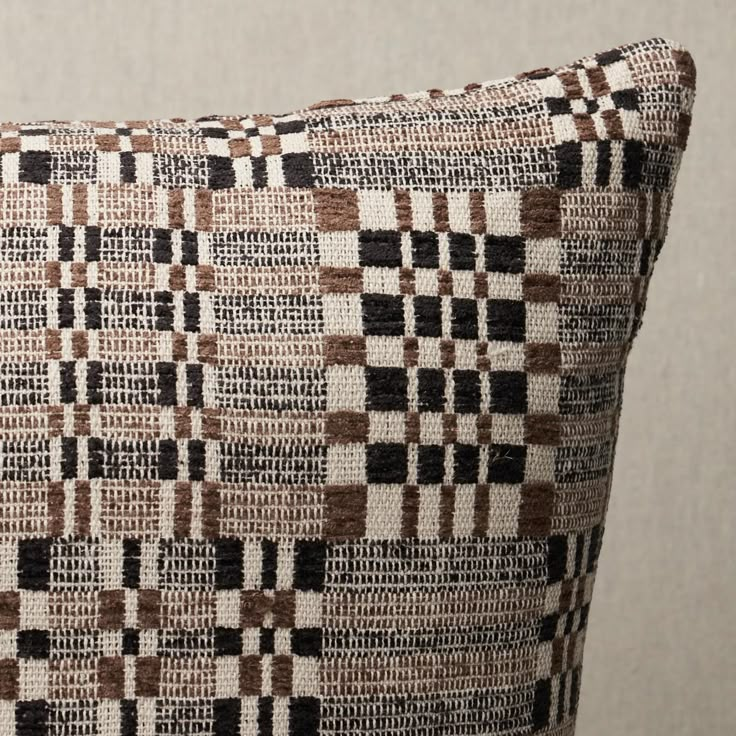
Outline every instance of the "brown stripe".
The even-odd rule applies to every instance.
[[[591,115],[587,113],[575,113],[573,118],[580,141],[594,141],[598,140],[598,134],[596,130],[594,121]]]
[[[140,697],[156,697],[159,695],[161,671],[161,660],[157,657],[138,657],[135,661],[135,694]]]
[[[195,226],[197,230],[206,231],[211,229],[212,219],[212,194],[211,190],[201,189],[196,191],[195,196]]]
[[[435,225],[435,230],[439,232],[445,232],[449,230],[449,216],[447,196],[444,192],[433,192],[432,197],[433,214]]]
[[[53,184],[47,186],[47,220],[49,225],[60,225],[63,221],[62,189],[60,185]]]
[[[207,538],[213,538],[218,537],[220,532],[221,505],[221,497],[217,484],[204,483],[201,490],[202,522],[202,533]]]
[[[80,480],[75,482],[74,487],[75,514],[74,521],[74,525],[75,533],[79,536],[89,536],[90,532],[91,506],[91,490],[89,481]]]
[[[191,483],[180,482],[176,484],[175,488],[174,507],[174,535],[182,538],[191,536],[191,508],[192,502]]]
[[[293,665],[292,657],[288,655],[273,655],[271,662],[271,671],[272,691],[275,696],[286,696],[292,693]]]
[[[584,97],[585,94],[576,72],[571,70],[558,72],[557,75],[561,82],[566,96],[571,99]]]
[[[97,697],[104,699],[114,699],[118,700],[124,697],[125,693],[125,669],[123,657],[103,656],[97,662],[96,670],[99,683]]]
[[[97,598],[98,604],[98,626],[100,629],[111,630],[121,629],[124,625],[125,603],[125,594],[123,590],[103,590],[98,592]]]
[[[589,67],[586,71],[588,79],[592,92],[595,97],[599,97],[607,95],[611,92],[606,75],[605,70],[599,66]]]
[[[454,524],[454,514],[456,490],[454,485],[442,485],[440,493],[439,526],[439,536],[444,538],[453,536]]]
[[[248,655],[240,657],[239,665],[239,689],[240,695],[247,696],[261,696],[261,689],[262,675],[260,657],[256,655]]]
[[[418,521],[420,497],[419,487],[415,485],[404,485],[402,495],[402,510],[401,537],[415,537],[418,533]]]
[[[412,229],[413,223],[411,200],[410,191],[398,189],[394,191],[395,208],[397,219],[398,229],[402,231],[408,231]]]
[[[74,184],[72,189],[73,215],[73,225],[85,225],[89,224],[88,219],[88,192],[86,184]]]
[[[603,121],[609,138],[611,139],[618,140],[623,139],[624,135],[623,127],[619,112],[614,109],[607,109],[601,111],[600,115]]]
[[[487,220],[486,216],[484,198],[484,193],[480,191],[470,191],[469,196],[470,220],[470,229],[472,233],[478,234],[486,232],[486,224]]]
[[[178,229],[184,228],[185,223],[184,214],[184,194],[182,189],[171,189],[168,194],[168,216],[169,228]]]
[[[486,484],[479,484],[475,486],[474,507],[474,516],[473,535],[478,536],[487,536],[490,504],[490,487]]]
[[[324,494],[324,533],[327,539],[340,540],[363,537],[366,532],[367,492],[367,485],[350,485],[348,486],[326,486]]]
[[[65,500],[64,482],[52,482],[48,484],[47,493],[47,502],[48,532],[50,536],[63,536],[64,532]]]

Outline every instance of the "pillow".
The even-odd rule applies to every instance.
[[[377,733],[386,736],[572,734],[580,689],[583,643],[608,499],[627,354],[639,329],[652,269],[664,239],[676,175],[688,134],[696,73],[689,53],[670,41],[654,39],[606,51],[553,70],[546,68],[459,89],[323,102],[287,115],[214,116],[192,120],[49,122],[1,125],[0,404],[0,712],[19,736],[145,735],[292,736]]]

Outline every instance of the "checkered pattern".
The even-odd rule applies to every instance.
[[[639,328],[653,265],[663,243],[677,170],[687,137],[696,74],[689,54],[674,43],[653,39],[592,56],[557,69],[539,69],[501,81],[366,100],[333,100],[283,116],[211,117],[197,120],[49,122],[0,126],[0,736],[320,736],[375,733],[385,736],[573,735],[585,632],[610,486],[626,358]]]

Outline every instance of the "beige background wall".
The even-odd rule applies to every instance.
[[[736,731],[736,346],[736,248],[735,191],[736,153],[735,54],[736,4],[728,0],[617,0],[606,3],[566,0],[543,2],[472,0],[279,1],[275,0],[1,0],[0,5],[0,119],[188,117],[216,113],[283,112],[324,98],[366,96],[434,87],[451,87],[569,61],[583,54],[656,35],[676,39],[690,48],[698,67],[698,90],[691,141],[682,167],[668,242],[657,265],[642,331],[630,359],[613,494],[590,625],[579,724],[580,736],[725,736]]]

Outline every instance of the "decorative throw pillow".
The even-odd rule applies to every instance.
[[[651,270],[664,238],[676,175],[688,133],[696,72],[687,50],[655,38],[564,65],[454,90],[321,103],[291,114],[165,120],[5,124],[0,127],[0,346],[0,718],[17,736],[129,736],[211,734],[222,736],[573,734],[584,639],[609,490],[626,358],[641,321]]]

